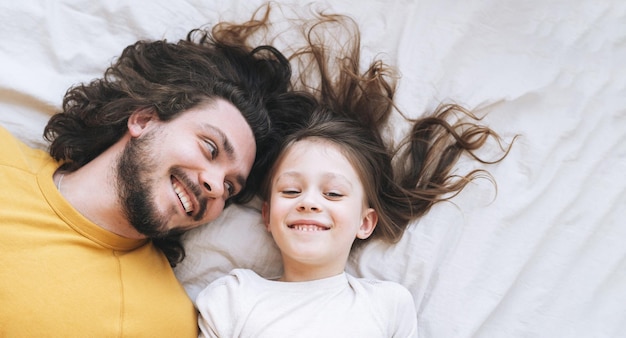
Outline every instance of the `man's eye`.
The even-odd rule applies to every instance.
[[[228,192],[228,197],[232,197],[235,193],[235,189],[234,185],[229,182],[225,182],[224,184],[227,192]]]
[[[211,159],[214,159],[217,155],[217,148],[213,142],[209,140],[204,140],[204,141],[207,151],[210,155]]]

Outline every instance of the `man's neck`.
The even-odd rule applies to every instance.
[[[74,172],[56,172],[53,178],[60,192],[69,203],[86,218],[104,229],[124,237],[140,239],[145,237],[131,226],[124,212],[118,196],[117,187],[117,174],[115,165],[119,153],[123,147],[119,141],[100,155]]]

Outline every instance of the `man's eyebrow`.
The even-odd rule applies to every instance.
[[[243,176],[237,174],[236,179],[241,189],[245,188],[246,180]]]

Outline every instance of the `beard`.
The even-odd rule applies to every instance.
[[[141,138],[132,138],[126,146],[117,163],[117,191],[123,211],[131,226],[135,228],[138,232],[150,238],[162,238],[180,233],[180,229],[176,230],[167,230],[167,220],[158,211],[153,193],[154,180],[150,178],[156,167],[157,159],[151,155],[153,149],[150,147],[151,141],[156,137],[154,132]]]

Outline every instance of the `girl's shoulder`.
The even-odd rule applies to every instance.
[[[387,328],[388,332],[394,333],[388,336],[417,337],[417,318],[416,307],[413,296],[406,287],[397,282],[380,280],[368,278],[359,278],[348,275],[348,280],[364,308],[369,306],[374,314],[374,317],[378,319],[382,326]]]
[[[357,277],[347,274],[348,281],[352,288],[358,293],[364,293],[376,298],[388,301],[392,299],[398,300],[399,299],[410,300],[411,304],[413,302],[413,298],[409,290],[401,284],[396,282],[369,278]]]

